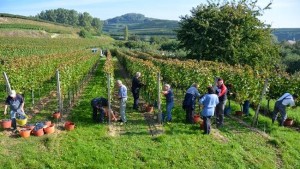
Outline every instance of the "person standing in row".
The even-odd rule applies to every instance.
[[[204,123],[204,134],[210,134],[210,120],[213,115],[214,117],[215,108],[218,103],[219,103],[219,99],[217,95],[215,93],[213,88],[212,87],[208,87],[207,89],[208,93],[203,96],[199,101],[200,105],[203,105],[203,110],[202,108],[201,116],[203,117]]]
[[[127,94],[127,88],[124,84],[123,85],[121,80],[117,80],[117,85],[119,88],[118,94],[118,98],[120,101],[120,110],[121,120],[120,118],[119,122],[123,122],[126,123],[127,121],[125,113],[126,111]]]
[[[290,93],[286,93],[280,97],[276,102],[274,108],[272,120],[272,125],[277,119],[279,111],[281,115],[281,120],[279,125],[282,126],[283,126],[286,119],[287,119],[286,108],[288,106],[295,107],[295,101],[298,97],[299,96],[295,94],[291,95]]]
[[[192,124],[193,122],[194,111],[195,109],[196,99],[200,97],[200,94],[198,90],[199,85],[196,83],[194,83],[186,92],[185,97],[183,103],[183,107],[186,111],[186,122]]]
[[[224,83],[223,79],[219,78],[218,77],[216,84],[216,94],[218,95],[219,101],[219,102],[216,107],[216,118],[217,128],[221,127],[223,126],[224,118],[224,111],[227,99],[227,88],[224,84]]]
[[[16,123],[16,115],[17,113],[21,115],[25,115],[24,110],[24,100],[22,96],[18,94],[17,94],[15,90],[11,90],[8,97],[6,98],[4,110],[4,115],[8,114],[7,113],[7,109],[9,105],[10,107],[10,117],[12,121],[12,128],[15,133],[17,128]]]
[[[137,72],[135,76],[133,77],[132,81],[132,85],[131,90],[133,95],[134,101],[133,105],[133,109],[138,110],[139,96],[139,91],[140,89],[143,85],[140,80],[141,74],[140,72]]]
[[[164,122],[170,123],[172,120],[172,116],[171,111],[172,113],[172,109],[174,106],[174,97],[173,92],[170,85],[169,84],[165,84],[164,86],[164,90],[162,92],[164,95],[166,99],[166,116],[163,112],[163,118],[162,116]]]

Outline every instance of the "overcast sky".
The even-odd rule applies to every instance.
[[[190,15],[190,10],[198,5],[202,3],[206,3],[206,0],[0,0],[0,13],[7,13],[28,16],[32,15],[33,16],[44,10],[62,8],[69,9],[73,9],[81,13],[86,12],[90,13],[94,17],[104,20],[128,13],[138,13],[143,14],[147,17],[160,19],[179,20],[179,16],[186,15]],[[264,16],[260,18],[264,22],[272,25],[273,28],[300,28],[300,0],[273,0],[272,9],[265,12]],[[266,6],[270,0],[258,0],[260,6]]]

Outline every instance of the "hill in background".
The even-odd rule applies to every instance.
[[[177,34],[173,31],[178,28],[178,21],[157,19],[145,17],[144,15],[140,14],[133,13],[130,13],[110,19],[108,19],[104,21],[103,32],[109,34],[113,37],[117,39],[122,39],[124,34],[124,29],[127,25],[129,32],[130,35],[136,35],[144,39],[146,39],[151,36],[165,36],[171,38],[175,38]]]
[[[120,16],[116,17],[103,21],[103,32],[111,36],[116,39],[123,39],[125,26],[127,26],[129,31],[130,36],[136,36],[141,39],[148,40],[152,36],[162,36],[175,39],[176,37],[176,33],[174,30],[178,29],[178,21],[172,20],[165,20],[145,17],[143,14],[130,13]],[[76,27],[68,25],[52,22],[30,17],[16,15],[10,14],[6,14],[0,13],[0,36],[18,36],[41,37],[78,37],[78,32],[80,31],[80,27]],[[273,33],[277,38],[279,42],[284,41],[291,40],[300,41],[300,28],[274,28]]]
[[[145,17],[143,14],[130,13],[115,17],[114,18],[105,20],[104,22],[103,31],[108,34],[117,39],[122,39],[124,34],[124,29],[127,24],[130,35],[136,35],[143,38],[147,39],[148,36],[165,36],[171,38],[176,38],[176,34],[174,30],[178,29],[179,26],[178,21],[172,20],[164,20]],[[300,28],[274,28],[273,33],[277,38],[279,42],[289,40],[293,40],[300,41]]]
[[[279,42],[284,41],[291,40],[300,41],[300,28],[276,28],[273,30],[273,34],[277,37],[277,39]]]

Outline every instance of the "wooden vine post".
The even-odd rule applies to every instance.
[[[160,74],[158,71],[157,76],[157,80],[158,94],[158,99],[157,103],[158,109],[158,123],[162,123],[162,118],[161,103],[161,88],[160,84],[161,78],[160,79]]]
[[[111,83],[110,85],[111,81],[111,75],[109,72],[107,75],[107,80],[108,80],[107,84],[108,92],[108,118],[109,126],[111,123],[111,91],[110,93],[111,87]]]
[[[258,117],[260,106],[261,103],[264,95],[265,95],[267,86],[268,84],[268,79],[266,79],[264,83],[264,85],[260,98],[256,111],[252,122],[252,126],[259,124],[258,123]]]
[[[3,72],[3,73],[5,80],[7,92],[9,94],[11,91],[11,87],[7,76],[5,72]]]
[[[60,84],[60,77],[59,72],[60,71],[56,70],[56,74],[57,84],[57,92],[58,106],[58,113],[59,111],[62,115],[62,109],[63,105],[62,104],[61,89]]]

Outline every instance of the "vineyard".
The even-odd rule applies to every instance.
[[[92,40],[59,39],[47,39],[25,38],[3,38],[2,36],[1,41],[0,50],[1,72],[5,72],[8,76],[12,88],[23,95],[29,104],[32,103],[30,107],[35,105],[33,104],[42,98],[48,96],[50,92],[56,91],[56,72],[59,71],[60,75],[61,90],[62,98],[66,103],[70,103],[79,89],[86,80],[88,74],[94,69],[100,57],[100,53],[93,53],[91,49],[98,47],[99,49],[107,46],[111,42],[103,40],[100,41],[96,39]],[[3,78],[1,78],[1,97],[6,98],[7,89]],[[51,112],[55,110],[47,110]]]
[[[252,69],[251,67],[239,65],[233,66],[227,64],[208,61],[201,61],[197,62],[192,60],[182,61],[175,59],[166,59],[159,55],[136,51],[131,51],[126,49],[124,50],[116,50],[115,54],[123,65],[130,70],[128,70],[132,75],[138,70],[143,72],[145,76],[143,78],[145,84],[149,84],[146,89],[148,94],[149,93],[155,94],[157,83],[155,80],[158,72],[160,72],[163,78],[163,82],[171,84],[175,88],[185,91],[191,84],[196,82],[199,83],[201,93],[205,93],[206,87],[213,84],[216,77],[222,77],[230,90],[234,95],[232,99],[242,106],[245,100],[250,100],[254,106],[258,105],[260,96],[263,88],[265,79],[269,79],[268,91],[266,97],[267,101],[278,99],[284,92],[297,93],[300,89],[299,85],[300,77],[296,75],[291,76],[284,72],[279,70],[270,71],[262,69]],[[293,114],[292,117],[300,124],[300,114]],[[155,100],[155,96],[152,96],[152,100]],[[266,109],[270,110],[269,105]],[[137,66],[141,63],[141,67]],[[146,67],[152,67],[150,69]]]
[[[269,117],[260,115],[258,125],[254,128],[250,126],[253,117],[226,117],[224,129],[213,129],[212,134],[208,136],[202,135],[198,124],[184,124],[185,114],[181,107],[184,92],[194,81],[200,84],[200,94],[205,93],[207,85],[212,85],[216,77],[222,77],[233,93],[232,100],[232,111],[241,109],[240,105],[246,100],[250,100],[253,106],[251,110],[252,116],[258,103],[265,79],[269,79],[269,86],[266,98],[272,105],[276,99],[285,92],[293,93],[299,91],[300,77],[291,76],[279,70],[268,70],[239,65],[234,66],[218,62],[168,59],[156,54],[126,49],[113,48],[110,41],[95,39],[86,40],[82,39],[48,39],[26,38],[0,38],[0,59],[1,65],[0,70],[8,75],[12,88],[23,94],[26,100],[25,109],[28,111],[42,100],[48,97],[52,99],[41,112],[32,115],[37,116],[31,119],[31,123],[51,118],[51,114],[57,109],[57,98],[50,95],[57,90],[56,74],[59,70],[63,104],[64,108],[72,104],[64,120],[70,120],[76,123],[76,130],[69,132],[62,130],[57,122],[59,130],[52,135],[47,135],[40,137],[31,137],[27,139],[11,136],[1,129],[0,133],[0,166],[4,168],[184,168],[300,168],[300,148],[298,144],[300,116],[297,109],[287,114],[297,122],[293,128],[273,126]],[[93,123],[91,116],[90,99],[101,96],[108,97],[115,112],[118,101],[114,96],[117,89],[114,84],[117,79],[121,79],[130,90],[131,80],[127,76],[131,77],[138,71],[142,73],[142,82],[146,85],[141,90],[142,101],[146,103],[157,104],[159,91],[158,86],[169,82],[175,92],[175,106],[173,112],[174,120],[172,124],[163,124],[163,132],[158,135],[150,135],[147,120],[141,113],[133,110],[131,106],[133,99],[128,89],[129,99],[127,107],[128,124],[122,125],[117,122],[112,123],[114,134],[110,129],[111,125]],[[7,95],[5,81],[1,78],[0,96],[4,99]],[[91,48],[107,49],[106,58],[100,58],[100,51],[92,52]],[[162,112],[165,108],[165,100],[162,99]],[[79,99],[74,101],[74,95]],[[158,82],[158,75],[162,80]],[[154,114],[158,112],[157,107]]]

